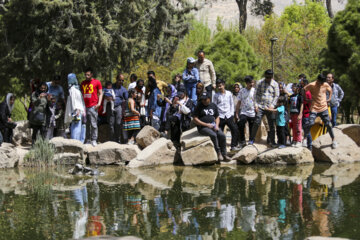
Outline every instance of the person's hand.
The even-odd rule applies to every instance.
[[[259,111],[258,107],[255,107],[255,112],[258,113],[258,109]]]
[[[214,126],[212,125],[214,124],[208,123],[207,122],[206,126],[211,129],[213,129]]]
[[[8,118],[8,122],[12,122],[12,119],[10,118]]]
[[[214,91],[216,88],[216,84],[213,84],[212,87]]]
[[[302,114],[299,114],[297,118],[297,120],[301,120],[302,118]]]
[[[171,104],[171,102],[166,96],[164,99],[167,103]]]
[[[160,100],[161,96],[161,94],[157,94],[157,100]]]
[[[266,109],[269,111],[270,111],[274,110],[273,106],[270,106]]]
[[[214,127],[214,131],[217,131],[215,132],[219,131],[219,128],[216,124]]]
[[[98,103],[95,107],[95,110],[98,110],[100,108],[101,104]]]
[[[141,107],[145,107],[145,104],[140,104]]]
[[[105,99],[108,101],[112,101],[114,99],[110,96],[106,96]]]
[[[39,97],[42,98],[47,96],[47,94],[45,93],[41,93]]]

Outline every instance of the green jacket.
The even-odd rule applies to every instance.
[[[46,97],[40,98],[36,92],[33,92],[32,97],[31,95],[31,100],[33,104],[33,108],[31,111],[29,121],[31,125],[40,126],[45,126],[46,124],[46,115],[47,99]]]

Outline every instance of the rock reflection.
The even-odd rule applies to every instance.
[[[303,239],[311,235],[330,236],[340,236],[345,232],[347,237],[356,238],[360,232],[359,220],[360,212],[358,208],[359,201],[360,164],[336,165],[262,166],[216,167],[183,167],[165,166],[153,168],[134,169],[116,168],[100,168],[106,175],[97,177],[70,176],[64,171],[49,172],[45,175],[26,170],[11,170],[0,172],[0,229],[5,239],[18,239],[25,234],[37,239],[77,239],[100,235],[123,236],[133,235],[146,239],[182,238],[189,239]],[[39,199],[36,191],[31,190],[30,184],[51,184],[49,193],[43,195],[46,199]],[[49,176],[43,182],[30,180],[37,176]]]

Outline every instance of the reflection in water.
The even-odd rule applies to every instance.
[[[107,175],[96,178],[70,176],[66,174],[66,169],[46,173],[53,176],[48,179],[42,174],[35,174],[31,171],[2,171],[0,175],[0,221],[1,239],[79,239],[86,237],[104,235],[120,236],[133,235],[146,239],[163,239],[167,238],[196,239],[300,239],[314,235],[357,238],[360,232],[359,217],[360,163],[350,165],[310,165],[291,167],[278,167],[240,166],[236,168],[218,168],[214,167],[198,168],[166,166],[144,169],[103,168]],[[50,186],[46,188],[28,186],[35,183]]]

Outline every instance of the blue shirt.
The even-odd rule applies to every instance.
[[[50,94],[56,98],[56,103],[60,98],[64,99],[64,92],[62,86],[58,85],[54,86],[53,87],[52,82],[48,82],[46,83],[48,87],[48,92],[46,93]]]
[[[157,103],[157,95],[162,93],[161,92],[159,89],[160,88],[155,88],[151,93],[149,97],[148,104],[148,112],[150,113],[151,110],[153,110],[153,116],[157,116],[159,119],[161,115],[161,108]]]
[[[190,72],[188,69],[185,69],[182,76],[185,84],[195,84],[200,81],[198,69],[196,68],[192,68]]]
[[[276,125],[279,126],[285,126],[286,122],[285,117],[285,108],[284,106],[280,106],[275,110],[277,110]]]
[[[116,84],[113,84],[113,89],[115,94],[114,107],[116,107],[120,105],[125,101],[127,101],[128,97],[128,91],[123,86],[117,87]]]

